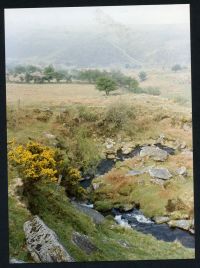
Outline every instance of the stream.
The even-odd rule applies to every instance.
[[[112,209],[112,213],[115,217],[115,221],[122,226],[132,228],[145,234],[150,234],[159,240],[162,240],[168,242],[172,242],[177,240],[184,246],[190,248],[194,248],[195,246],[195,236],[186,231],[182,230],[178,228],[171,228],[166,224],[156,224],[155,222],[148,218],[143,215],[141,211],[137,209],[133,209],[132,211],[122,213],[120,212],[116,209]]]
[[[108,172],[115,166],[116,162],[115,160],[111,159],[102,159],[96,168],[96,174],[86,174],[84,177],[84,181],[83,179],[80,183],[83,188],[86,188],[90,186],[93,179],[102,175],[103,175]],[[116,160],[121,162],[129,158],[139,155],[140,151],[142,147],[138,146],[139,147],[134,148],[130,153],[125,155],[125,154],[122,153],[122,150],[118,150],[117,153]]]
[[[186,231],[182,230],[178,228],[171,228],[166,224],[157,224],[150,219],[144,216],[142,212],[138,209],[134,209],[130,211],[126,212],[121,212],[117,209],[112,208],[111,214],[115,217],[115,221],[122,226],[129,228],[132,228],[145,234],[150,234],[159,240],[162,240],[168,242],[178,241],[184,246],[190,248],[195,248],[195,236]],[[115,165],[116,161],[109,159],[102,159],[96,169],[96,174],[86,175],[80,183],[83,188],[86,188],[90,186],[93,179],[96,177],[103,175],[112,169]],[[119,161],[123,161],[129,158],[139,155],[140,151],[142,147],[138,146],[132,150],[129,154],[123,155],[122,150],[118,150],[116,160]],[[174,149],[160,144],[156,144],[156,146],[168,152],[168,154],[174,155]],[[87,206],[93,209],[93,203]]]

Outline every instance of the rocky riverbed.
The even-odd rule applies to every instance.
[[[106,158],[101,161],[97,168],[96,175],[87,178],[80,183],[85,188],[90,187],[94,193],[94,195],[98,195],[99,203],[97,201],[94,205],[98,210],[98,204],[101,202],[101,194],[106,188],[107,180],[106,182],[103,175],[112,174],[112,170],[116,169],[116,163],[119,161],[122,168],[127,159],[132,159],[136,158],[140,163],[142,160],[142,165],[137,163],[134,167],[134,169],[129,169],[124,176],[135,181],[137,178],[137,183],[146,186],[146,179],[142,179],[143,176],[148,178],[148,183],[156,185],[162,188],[166,196],[168,193],[168,180],[170,185],[178,181],[179,184],[182,179],[183,184],[190,180],[187,168],[184,166],[179,165],[175,170],[170,167],[173,156],[177,157],[180,155],[192,156],[192,152],[186,148],[184,142],[178,144],[177,140],[170,144],[174,144],[174,148],[167,146],[168,142],[164,143],[164,136],[159,136],[161,137],[152,144],[138,145],[133,148],[130,143],[116,146],[116,143],[109,139],[105,145],[105,152]],[[168,212],[166,210],[166,215],[154,213],[156,214],[151,216],[150,222],[143,222],[141,227],[141,221],[136,221],[133,225],[129,224],[131,214],[134,219],[138,218],[134,213],[139,214],[146,219],[142,212],[135,209],[141,205],[140,202],[134,202],[125,204],[124,201],[118,205],[111,205],[105,210],[112,211],[117,211],[116,209],[120,208],[115,216],[119,223],[131,226],[142,232],[150,233],[159,239],[163,239],[165,241],[173,241],[177,239],[186,246],[190,247],[194,247],[194,219],[187,213],[184,214],[184,210],[187,210],[187,205],[179,198],[176,200],[169,200],[165,207],[172,205]],[[123,184],[127,183],[127,187],[130,187],[130,180],[127,179],[128,183],[123,177]],[[145,161],[151,163],[151,165],[146,165]],[[154,195],[158,195],[156,191]],[[101,207],[99,211],[103,211]],[[122,214],[118,214],[120,210]],[[170,161],[167,159],[171,157]],[[180,164],[185,164],[185,162]]]

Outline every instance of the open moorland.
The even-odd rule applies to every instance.
[[[39,225],[54,231],[57,236],[56,241],[62,245],[60,254],[54,256],[56,261],[91,261],[194,258],[193,168],[192,153],[192,127],[190,74],[188,70],[176,72],[160,70],[147,70],[148,78],[139,85],[143,87],[159,87],[160,95],[138,94],[121,89],[111,92],[108,96],[103,92],[97,90],[94,84],[80,83],[45,83],[41,84],[23,83],[7,83],[7,115],[9,170],[9,193],[10,257],[27,262],[43,262],[40,249],[44,246],[40,240],[40,248],[35,248],[31,241],[30,225]],[[134,71],[129,70],[126,74],[135,77]]]

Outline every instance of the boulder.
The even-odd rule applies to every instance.
[[[186,148],[187,146],[186,142],[184,141],[182,141],[178,139],[175,141],[175,148],[178,150],[182,150]]]
[[[161,224],[166,223],[171,219],[169,217],[165,216],[157,216],[153,217],[153,222],[154,220],[156,224]]]
[[[163,180],[167,180],[171,178],[172,176],[168,170],[169,169],[163,168],[151,168],[149,171],[150,176],[154,178],[162,179]]]
[[[71,203],[80,211],[90,217],[95,224],[100,224],[104,222],[105,220],[105,218],[102,214],[95,210],[89,207],[83,205],[73,201]]]
[[[148,156],[154,160],[157,161],[165,161],[167,159],[168,155],[169,154],[165,151],[155,146],[146,146],[142,147],[142,148],[140,152],[140,156],[143,157]]]
[[[28,251],[29,251],[34,261],[38,263],[43,262],[41,263],[63,262],[72,262],[74,261],[72,257],[71,257],[63,246],[59,241],[57,236],[55,232],[48,227],[38,216],[34,216],[31,220],[24,223],[24,229]]]
[[[56,136],[50,133],[46,133],[45,131],[44,136],[48,139],[55,139],[56,137]]]
[[[186,142],[182,142],[180,145],[180,149],[185,149],[187,145],[186,146]]]
[[[105,141],[105,145],[106,149],[110,149],[114,147],[115,143],[112,139],[108,139]]]
[[[172,220],[168,222],[168,225],[173,228],[178,228],[188,231],[190,228],[192,223],[191,220]]]
[[[11,264],[16,263],[26,263],[24,261],[15,259],[16,258],[11,258],[9,261],[9,263],[13,263]]]
[[[186,176],[187,175],[187,171],[186,167],[183,166],[179,168],[176,170],[176,172],[179,176],[180,175]]]
[[[106,144],[106,149],[110,149],[113,148],[114,145],[112,144]]]
[[[189,232],[192,234],[195,234],[195,230],[191,228],[190,230],[189,228]]]
[[[115,154],[107,154],[106,158],[109,159],[113,160],[114,158],[115,160],[116,156]]]
[[[86,252],[86,254],[90,254],[96,251],[97,251],[97,247],[90,241],[89,237],[83,234],[81,234],[77,232],[73,232],[72,235],[72,242],[77,245],[80,249]]]
[[[165,135],[164,134],[160,134],[158,140],[157,138],[156,143],[161,143],[162,145],[165,141]]]
[[[119,209],[121,212],[127,212],[131,210],[135,207],[135,204],[124,204],[120,206]]]
[[[124,145],[123,145],[121,149],[122,153],[122,154],[126,155],[130,154],[133,149],[131,144],[126,144]]]

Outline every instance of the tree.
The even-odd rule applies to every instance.
[[[41,72],[41,68],[38,67],[33,65],[28,65],[26,68],[26,70],[28,73]]]
[[[53,66],[51,65],[50,65],[46,67],[45,66],[44,71],[45,78],[49,83],[51,79],[52,80],[54,77],[55,70]]]
[[[17,74],[21,74],[26,72],[26,68],[25,67],[21,65],[17,65],[14,69],[14,73]]]
[[[30,73],[26,72],[25,75],[25,81],[26,83],[30,83],[31,79],[32,81],[32,75],[31,77]]]
[[[177,65],[172,66],[171,70],[175,72],[176,72],[182,69],[180,65],[179,64],[175,64]]]
[[[62,72],[56,71],[55,73],[54,71],[53,77],[57,80],[55,81],[60,82],[60,80],[64,79],[65,77],[65,76]]]
[[[107,77],[100,77],[99,79],[98,77],[96,84],[96,88],[100,91],[105,91],[107,96],[108,95],[109,95],[110,92],[113,91],[117,90],[117,87],[116,82],[111,79]]]
[[[129,84],[128,85],[128,90],[133,91],[131,92],[137,91],[138,87],[139,89],[139,84],[137,80],[135,79],[131,79]]]
[[[143,71],[141,71],[138,75],[141,81],[145,81],[147,78],[147,74]]]
[[[76,76],[79,79],[84,81],[88,81],[90,83],[95,83],[98,78],[103,76],[103,72],[102,72],[98,70],[82,70],[84,71],[79,71]]]

